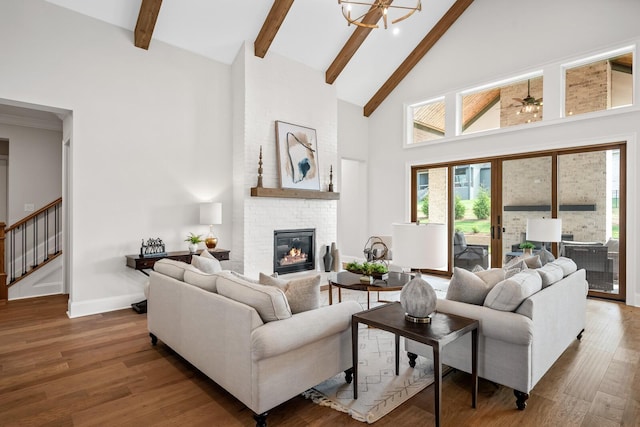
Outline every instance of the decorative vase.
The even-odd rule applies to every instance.
[[[206,245],[208,249],[215,249],[216,245],[217,247],[218,239],[215,237],[210,233],[205,239],[205,245]]]
[[[523,255],[526,256],[531,256],[533,254],[533,250],[530,248],[524,248],[523,251]]]
[[[333,262],[333,258],[330,251],[330,247],[326,245],[326,251],[323,257],[325,272],[330,272],[332,267]]]
[[[332,268],[331,270],[337,272],[340,270],[340,260],[339,251],[336,246],[335,242],[333,242],[331,246],[331,254],[333,259]]]
[[[437,296],[432,287],[421,277],[420,273],[416,273],[416,276],[402,288],[400,296],[400,301],[405,313],[405,318],[410,321],[416,323],[430,323],[430,314],[434,311],[436,306]]]
[[[198,248],[198,244],[196,243],[190,243],[188,246],[189,251],[190,253],[194,253],[197,252]]]

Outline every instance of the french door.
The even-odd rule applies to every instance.
[[[556,256],[567,256],[587,271],[589,295],[624,300],[626,293],[625,235],[626,225],[626,146],[623,142],[596,146],[443,164],[414,166],[412,170],[412,220],[430,221],[447,224],[450,237],[449,249],[450,257],[447,269],[433,273],[452,274],[454,267],[471,270],[475,268],[501,267],[506,261],[521,254],[520,244],[527,241],[527,221],[538,218],[558,218],[563,221],[560,242],[530,242],[536,246],[534,252],[546,247]]]

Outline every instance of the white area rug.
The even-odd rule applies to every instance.
[[[394,335],[390,333],[376,329],[362,327],[359,332],[358,399],[353,399],[353,384],[346,384],[344,373],[340,374],[326,381],[303,393],[304,397],[310,399],[315,403],[348,413],[356,420],[369,423],[373,423],[434,382],[432,361],[418,356],[416,368],[409,367],[408,358],[404,349],[404,340],[400,339],[400,358],[399,375],[395,376]]]

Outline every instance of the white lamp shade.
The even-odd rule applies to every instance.
[[[393,257],[394,263],[402,267],[416,269],[441,269],[446,267],[447,263],[447,228],[445,224],[440,224],[432,223],[416,225],[415,223],[392,224]]]
[[[222,204],[218,202],[210,202],[206,203],[200,203],[200,224],[207,225],[222,224]]]
[[[562,235],[562,219],[540,218],[542,219],[528,219],[527,222],[526,239],[531,241],[547,243],[548,242],[557,242],[561,241]]]

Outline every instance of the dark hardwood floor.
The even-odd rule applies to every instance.
[[[125,310],[69,320],[66,313],[67,296],[52,296],[10,302],[0,305],[0,425],[84,426],[165,425],[198,426],[254,426],[253,414],[234,398],[161,343],[156,347],[151,347],[146,327],[146,316]],[[477,410],[470,407],[469,375],[454,371],[445,377],[443,387],[443,426],[640,426],[640,309],[600,300],[589,300],[586,331],[581,342],[575,341],[533,390],[526,411],[517,411],[512,391],[481,380]],[[297,397],[271,410],[268,419],[269,426],[364,426],[347,415]],[[404,426],[433,425],[433,388],[429,387],[418,395],[377,422],[376,426]]]

